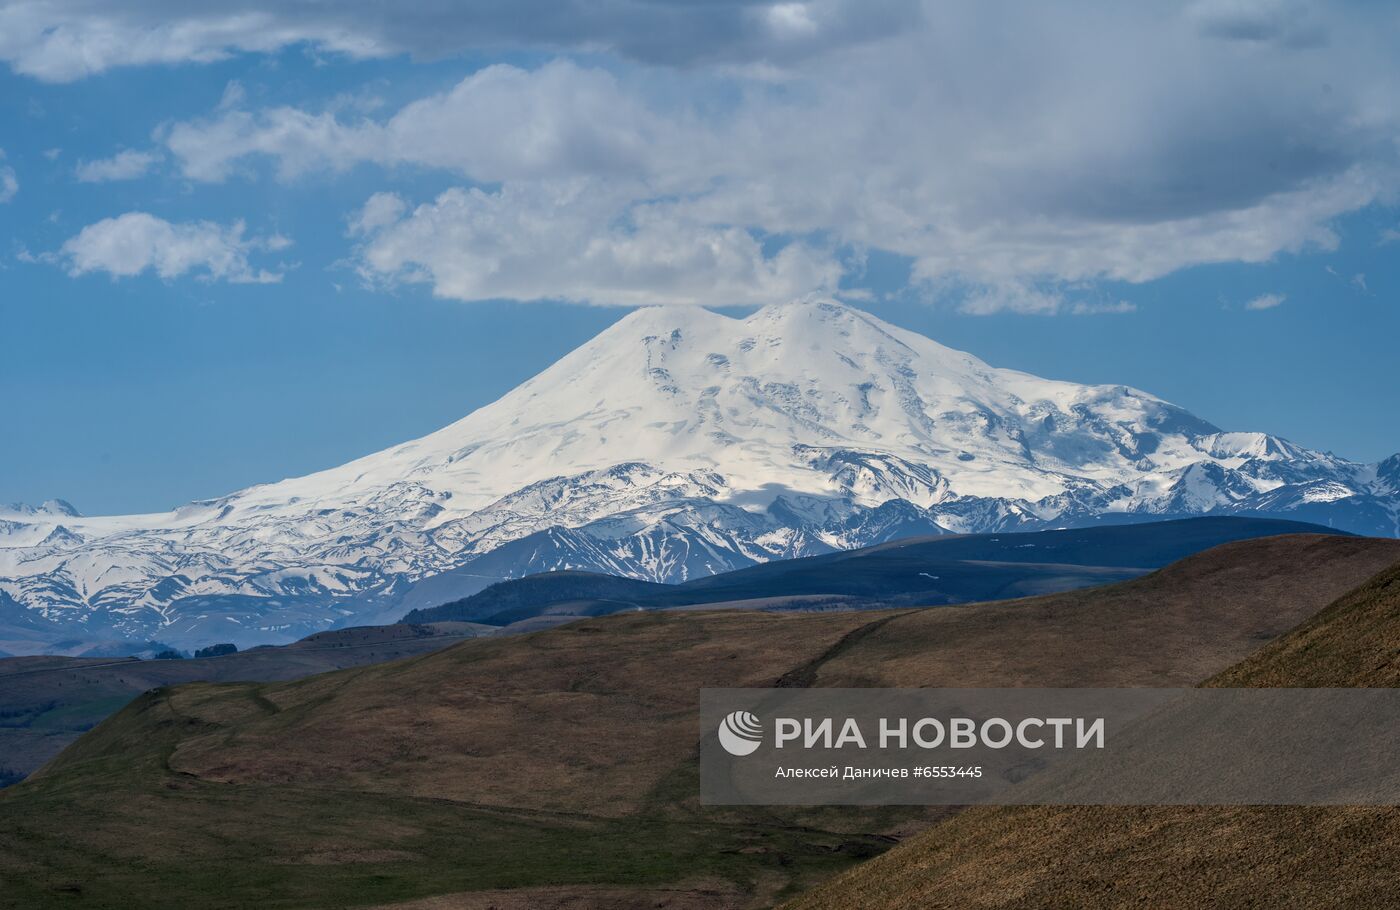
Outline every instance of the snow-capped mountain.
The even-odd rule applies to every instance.
[[[162,514],[84,518],[62,501],[0,508],[0,623],[26,618],[164,640],[282,641],[330,625],[379,620],[471,592],[497,579],[562,567],[585,568],[671,582],[775,559],[864,545],[913,534],[1042,528],[1090,523],[1112,514],[1152,516],[1209,512],[1283,515],[1370,534],[1400,535],[1400,456],[1365,466],[1260,433],[1227,433],[1165,401],[1124,386],[1085,386],[999,368],[829,300],[770,306],[740,320],[697,308],[638,309],[503,398],[435,433],[317,474],[254,487]]]

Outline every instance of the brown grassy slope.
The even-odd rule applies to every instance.
[[[317,782],[515,807],[620,814],[637,809],[640,800],[694,750],[696,693],[707,686],[770,686],[789,669],[819,660],[808,684],[821,686],[1038,685],[1186,685],[1237,660],[1381,566],[1400,558],[1400,542],[1317,536],[1289,536],[1226,545],[1139,580],[1101,589],[998,604],[890,613],[836,613],[793,617],[758,613],[673,615],[635,614],[584,622],[522,639],[474,642],[416,661],[262,688],[260,697],[276,711],[226,728],[221,712],[238,700],[208,700],[200,689],[175,690],[168,698],[183,715],[220,726],[209,734],[186,737],[168,761],[172,770],[208,780],[248,783]],[[852,641],[842,640],[856,629],[874,629]]]
[[[645,796],[696,748],[696,701],[700,687],[770,685],[791,663],[819,654],[872,617],[848,612],[797,617],[735,612],[682,617],[655,613],[630,614],[581,622],[534,635],[472,642],[417,660],[310,678],[300,683],[263,687],[259,695],[269,713],[230,721],[225,715],[236,700],[211,697],[197,686],[170,692],[171,706],[184,716],[215,725],[208,734],[187,736],[168,759],[171,770],[211,781],[247,783],[316,783],[509,807],[621,815],[637,810]]]
[[[195,681],[260,681],[289,680],[340,669],[423,654],[473,636],[486,628],[457,622],[428,626],[405,625],[352,628],[319,633],[285,646],[253,649],[219,657],[183,660],[150,660],[40,656],[0,659],[0,768],[30,774],[95,725],[147,689]]]
[[[1400,566],[1395,566],[1338,600],[1288,634],[1211,679],[1206,685],[1228,687],[1400,687]]]
[[[1290,628],[1371,575],[1400,559],[1400,541],[1306,535],[1291,535],[1222,545],[1139,579],[1092,590],[999,603],[923,610],[898,618],[861,642],[861,647],[825,663],[814,684],[824,686],[1189,686],[1229,665]]]
[[[831,881],[789,905],[794,910],[918,908],[1393,908],[1400,902],[1400,810],[1390,808],[1261,807],[1032,807],[974,809]],[[1349,593],[1287,635],[1205,683],[1218,686],[1400,686],[1400,565],[1395,565]]]
[[[775,615],[738,612],[627,614],[582,622],[529,636],[471,641],[427,656],[285,683],[182,686],[147,695],[76,743],[30,781],[0,795],[0,907],[8,887],[18,906],[355,907],[471,891],[543,888],[559,906],[627,906],[618,889],[647,901],[666,890],[687,907],[711,893],[716,906],[761,906],[888,846],[876,834],[909,828],[911,811],[706,809],[696,805],[697,690],[703,686],[831,685],[1098,684],[1167,685],[1230,665],[1258,647],[1259,637],[1296,622],[1400,555],[1400,542],[1298,536],[1233,544],[1124,585],[999,604],[905,612]]]
[[[458,892],[531,889],[561,906],[633,907],[656,906],[663,891],[672,906],[764,906],[887,846],[868,831],[871,813],[846,819],[845,832],[797,824],[764,811],[720,818],[679,808],[694,796],[697,688],[709,683],[769,685],[794,662],[810,660],[871,619],[856,613],[785,616],[730,612],[719,614],[633,614],[586,622],[529,636],[480,640],[423,657],[275,685],[197,684],[148,693],[80,740],[31,779],[0,795],[0,907],[362,907]]]

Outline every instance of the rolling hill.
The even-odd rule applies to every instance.
[[[894,910],[898,908],[1105,908],[1155,906],[1206,908],[1393,908],[1400,885],[1400,866],[1394,847],[1400,840],[1400,809],[1393,807],[1272,807],[1053,807],[975,808],[790,903],[789,910]],[[1203,684],[1229,687],[1400,687],[1400,567],[1399,563],[1344,596],[1303,624]]]
[[[0,787],[14,781],[51,759],[76,738],[148,689],[195,681],[260,681],[289,680],[338,669],[402,658],[441,648],[491,629],[462,623],[351,628],[320,633],[289,645],[263,647],[219,657],[183,660],[141,660],[133,658],[82,658],[39,656],[0,659]]]
[[[476,639],[419,657],[281,683],[188,685],[150,691],[83,737],[32,778],[0,794],[0,901],[14,906],[399,907],[764,907],[810,887],[942,817],[922,809],[823,809],[705,808],[698,805],[695,764],[697,691],[701,686],[838,685],[1182,685],[1221,672],[1400,558],[1400,541],[1293,534],[1226,544],[1125,583],[1026,599],[928,610],[797,613],[685,611],[627,612],[528,635]]]

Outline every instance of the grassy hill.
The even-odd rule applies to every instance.
[[[1001,603],[922,610],[780,614],[741,611],[626,613],[517,637],[477,639],[420,657],[280,683],[187,685],[151,691],[80,739],[31,779],[0,794],[0,905],[31,907],[334,907],[403,905],[415,907],[764,907],[802,892],[945,817],[942,810],[703,808],[697,802],[697,690],[703,686],[834,685],[1179,685],[1229,667],[1400,557],[1400,541],[1299,535],[1231,543],[1124,584]]]
[[[81,658],[50,656],[19,657],[0,660],[0,787],[19,779],[58,754],[67,745],[147,689],[195,681],[254,681],[289,680],[333,670],[402,658],[435,650],[476,635],[485,628],[456,622],[431,625],[404,625],[350,628],[319,633],[288,645],[263,647],[219,657],[184,660],[140,660],[133,658]]]
[[[972,809],[791,903],[791,910],[838,908],[1045,908],[1190,907],[1215,908],[1391,908],[1400,893],[1400,808],[1278,807],[1019,807]],[[1228,687],[1400,687],[1400,564],[1373,577],[1294,630],[1203,684]]]

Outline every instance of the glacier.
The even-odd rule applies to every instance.
[[[833,300],[809,300],[768,306],[743,319],[689,306],[640,308],[498,400],[434,433],[319,473],[253,487],[160,514],[86,517],[63,501],[0,507],[0,643],[6,630],[248,644],[288,641],[323,628],[396,619],[409,609],[465,596],[497,580],[561,568],[587,569],[664,582],[915,535],[1028,530],[1201,514],[1242,514],[1294,518],[1364,534],[1400,536],[1400,455],[1365,465],[1258,432],[1226,432],[1164,400],[1123,385],[1078,385],[999,368]]]

